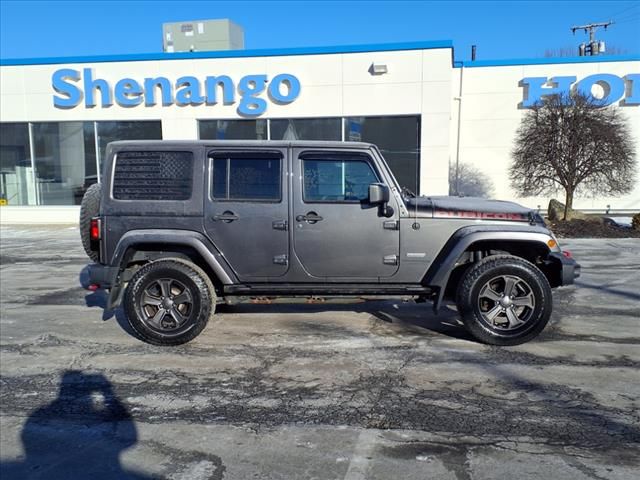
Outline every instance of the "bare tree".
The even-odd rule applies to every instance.
[[[512,187],[522,196],[530,196],[554,193],[563,189],[565,193],[565,203],[564,220],[573,203],[574,195],[590,194],[618,195],[630,192],[635,184],[635,151],[630,128],[622,110],[614,106],[604,108],[599,101],[578,93],[546,96],[526,113],[517,132],[510,170]]]
[[[457,165],[450,165],[449,174],[449,195],[460,196],[466,196],[488,198],[493,196],[493,184],[489,177],[474,166],[464,163],[460,163]]]

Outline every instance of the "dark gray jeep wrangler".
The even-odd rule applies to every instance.
[[[539,214],[514,203],[470,198],[418,197],[400,187],[378,149],[372,144],[342,142],[236,141],[128,141],[109,144],[102,183],[87,190],[81,209],[81,235],[86,251],[96,263],[90,267],[91,283],[109,291],[109,309],[122,303],[131,326],[143,340],[156,345],[177,345],[191,340],[204,329],[218,302],[233,302],[233,297],[294,296],[400,296],[432,301],[436,312],[444,300],[454,299],[466,329],[480,341],[497,345],[514,345],[533,339],[547,324],[552,310],[551,288],[571,284],[579,274],[579,266],[559,246]]]

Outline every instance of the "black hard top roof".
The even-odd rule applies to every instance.
[[[124,140],[111,142],[109,145],[120,148],[125,147],[149,147],[153,145],[157,145],[165,147],[176,146],[180,146],[184,147],[189,146],[224,147],[295,147],[354,148],[365,149],[374,146],[370,143],[345,141],[313,141],[297,140],[293,141],[283,140]]]

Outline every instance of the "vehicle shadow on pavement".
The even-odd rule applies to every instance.
[[[99,308],[103,310],[102,319],[104,321],[109,320],[115,317],[119,325],[128,333],[132,336],[136,336],[130,326],[121,308],[111,309],[107,309],[108,293],[103,289],[98,289],[85,295],[85,303],[88,308]],[[79,282],[82,288],[89,291],[89,265],[87,265],[79,272]]]
[[[614,288],[604,285],[588,283],[581,280],[576,280],[575,284],[577,287],[595,290],[599,290],[609,294],[619,296],[633,300],[640,300],[640,294]]]
[[[148,479],[153,478],[144,474],[124,469],[120,463],[120,454],[137,443],[138,439],[136,426],[129,411],[114,393],[112,385],[103,374],[89,374],[75,370],[67,370],[61,376],[58,397],[50,403],[34,411],[24,424],[21,435],[24,451],[24,460],[0,463],[0,477],[4,479],[63,479],[68,480],[81,479]]]
[[[401,302],[386,300],[342,299],[325,301],[325,298],[315,297],[307,300],[299,298],[292,301],[272,301],[266,298],[260,300],[231,304],[219,304],[216,308],[216,315],[231,313],[267,313],[295,313],[342,312],[369,313],[376,320],[382,322],[392,328],[390,334],[398,336],[423,334],[427,331],[458,339],[477,342],[466,330],[460,321],[456,310],[443,305],[438,314],[434,313],[429,304],[418,304],[411,302]],[[102,320],[106,321],[115,318],[121,328],[130,335],[137,338],[137,336],[129,324],[122,308],[107,310],[108,293],[104,290],[100,289],[85,295],[86,307],[103,309]],[[88,265],[79,272],[79,283],[86,290],[89,286]],[[328,333],[332,328],[317,321],[317,333]],[[308,321],[299,328],[315,330]],[[374,333],[384,335],[379,327]]]
[[[216,311],[220,314],[259,314],[292,313],[296,314],[334,312],[349,312],[370,314],[376,325],[370,331],[380,336],[409,336],[424,335],[430,332],[453,338],[477,342],[466,330],[459,319],[458,311],[443,306],[437,315],[433,311],[430,304],[418,304],[411,302],[397,302],[385,300],[376,300],[358,301],[350,303],[341,300],[335,303],[321,301],[310,303],[303,301],[288,303],[242,303],[231,305],[219,305]],[[290,325],[297,330],[304,330],[308,333],[327,333],[338,328],[335,324],[331,326],[320,320],[314,321],[295,321]],[[362,332],[355,326],[351,334],[360,336]]]

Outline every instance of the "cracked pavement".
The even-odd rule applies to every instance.
[[[217,317],[195,341],[185,346],[164,348],[147,345],[132,337],[121,312],[103,312],[104,293],[84,291],[80,283],[86,262],[75,227],[2,227],[0,259],[0,471],[2,478],[333,479],[484,479],[505,478],[636,479],[640,462],[640,239],[561,240],[584,267],[577,286],[554,290],[555,309],[550,324],[538,339],[517,347],[490,347],[473,342],[462,328],[452,306],[435,317],[429,305],[392,301],[352,301],[304,303],[242,304],[220,307]]]

